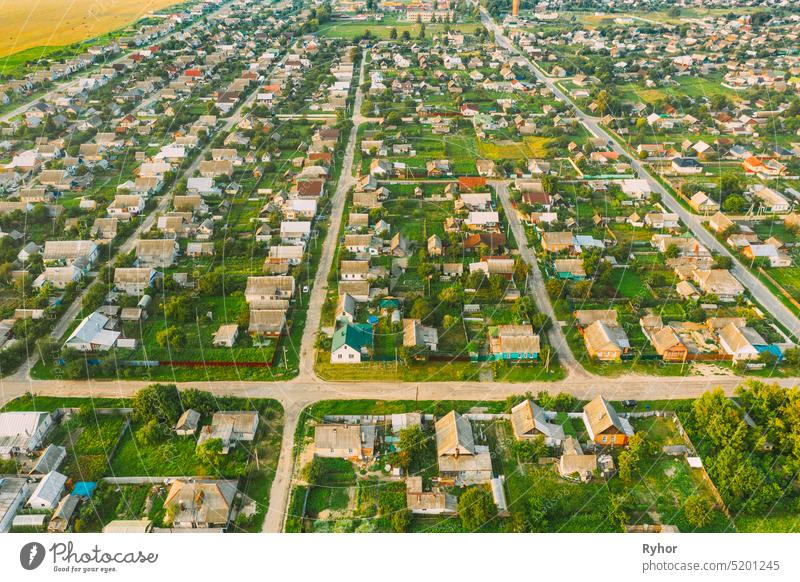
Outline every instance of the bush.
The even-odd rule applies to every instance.
[[[468,531],[477,531],[485,527],[497,514],[497,508],[490,492],[485,487],[471,487],[464,492],[459,499],[458,504],[458,514],[462,522],[464,528]]]

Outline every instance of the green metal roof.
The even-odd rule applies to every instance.
[[[332,350],[334,351],[342,347],[343,345],[347,345],[360,352],[363,346],[371,347],[373,338],[372,329],[368,324],[346,324],[335,331],[332,342]]]

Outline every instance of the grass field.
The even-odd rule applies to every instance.
[[[94,0],[72,0],[68,3],[61,0],[40,0],[28,3],[15,0],[1,0],[0,11],[4,17],[0,21],[0,56],[10,55],[36,47],[57,47],[92,38],[127,25],[158,9],[180,3],[175,0],[117,0],[105,3]],[[41,53],[43,49],[36,50]]]
[[[420,25],[416,23],[385,23],[374,21],[376,22],[356,22],[334,23],[320,28],[319,33],[321,37],[351,39],[363,36],[367,30],[375,37],[388,40],[392,27],[397,30],[398,37],[407,30],[414,40],[419,36]],[[465,33],[470,33],[483,26],[479,23],[457,23],[449,25],[450,30]],[[445,24],[425,24],[426,37],[445,31]]]
[[[547,156],[547,146],[550,140],[547,138],[531,136],[525,136],[521,142],[503,141],[505,142],[485,142],[478,140],[477,145],[477,150],[480,157],[493,160],[506,159],[514,159],[543,158]]]
[[[618,91],[624,100],[637,102],[654,103],[662,98],[686,96],[693,98],[710,98],[715,95],[722,94],[736,101],[739,99],[737,92],[721,85],[721,77],[717,76],[698,77],[692,76],[680,76],[675,79],[678,84],[654,88],[646,88],[641,85],[631,83],[619,86]]]
[[[786,267],[788,268],[772,269],[769,270],[769,275],[779,283],[788,293],[794,297],[800,297],[800,268],[794,267]]]

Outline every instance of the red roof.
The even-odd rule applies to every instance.
[[[472,190],[486,186],[487,181],[485,177],[475,177],[466,176],[462,177],[459,177],[458,182],[460,187],[470,190]]]

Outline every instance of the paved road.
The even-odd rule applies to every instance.
[[[555,382],[532,382],[520,383],[498,382],[430,382],[424,383],[380,382],[337,382],[317,380],[305,381],[299,379],[283,382],[253,381],[198,381],[177,383],[180,389],[196,388],[210,391],[215,394],[254,398],[274,398],[290,409],[301,408],[318,401],[331,399],[438,400],[454,399],[459,400],[496,401],[528,391],[535,393],[542,391],[554,394],[564,392],[582,399],[588,399],[601,393],[611,399],[682,399],[698,397],[711,388],[720,387],[730,394],[747,379],[731,375],[715,376],[659,377],[628,375],[617,378],[579,378]],[[132,396],[136,391],[151,383],[145,380],[93,380],[83,381],[61,380],[22,380],[7,378],[0,380],[0,405],[29,392],[39,395],[96,398],[123,398]],[[769,380],[786,388],[798,385],[800,377]]]
[[[559,324],[553,309],[535,253],[529,247],[525,231],[516,210],[513,206],[509,196],[507,181],[490,181],[489,184],[495,189],[504,209],[506,217],[516,241],[522,258],[530,267],[529,290],[539,311],[549,317],[553,324],[547,335],[550,344],[557,352],[560,364],[564,366],[570,379],[575,375],[589,377],[590,375],[578,362],[570,349],[562,329]]]
[[[363,119],[360,112],[364,97],[360,82],[365,70],[365,59],[362,58],[358,83],[351,116],[353,123],[345,149],[339,181],[331,203],[331,214],[329,227],[323,246],[322,252],[309,299],[307,318],[302,339],[300,361],[300,379],[316,378],[314,367],[316,357],[315,340],[320,326],[321,314],[328,288],[328,277],[332,268],[333,259],[338,242],[347,194],[350,188],[355,185],[356,181],[353,175],[353,165],[357,133]]]
[[[638,176],[649,183],[653,191],[658,192],[661,196],[663,205],[678,215],[699,241],[710,250],[724,256],[730,257],[733,262],[732,273],[748,290],[754,299],[777,319],[795,338],[800,339],[800,320],[782,303],[776,298],[762,282],[748,271],[737,258],[702,225],[701,218],[685,209],[655,178],[641,162],[615,141],[609,133],[599,125],[597,120],[580,110],[567,95],[562,92],[556,84],[558,80],[549,77],[520,51],[513,44],[503,33],[502,28],[498,26],[485,9],[481,7],[481,19],[485,26],[495,34],[495,41],[500,46],[516,52],[530,67],[539,81],[545,83],[557,98],[573,107],[574,116],[595,136],[607,140],[615,152],[626,158]]]

